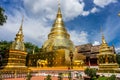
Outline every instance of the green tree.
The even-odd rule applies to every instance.
[[[31,80],[32,76],[30,72],[29,74],[28,72],[26,80]]]
[[[0,56],[1,54],[3,58],[5,54],[5,52],[6,54],[9,50],[11,42],[5,41],[0,41]]]
[[[34,52],[37,53],[40,51],[41,51],[41,48],[40,50],[38,46],[33,44],[29,42],[25,42],[24,45],[25,43],[25,48],[26,48],[28,53],[31,54],[33,53],[33,48],[34,50]],[[0,41],[0,53],[6,53],[2,50],[9,50],[10,46],[12,43],[12,41],[8,42],[10,41]]]
[[[116,54],[116,60],[119,65],[120,65],[120,53]]]
[[[25,46],[28,53],[28,54],[32,54],[33,52],[34,49],[34,53],[38,53],[39,51],[39,47],[35,45],[30,42],[25,42]]]
[[[108,80],[108,77],[102,76],[101,76],[97,79],[100,80]]]
[[[48,76],[44,79],[47,80],[52,80],[51,77],[51,75],[46,75]]]
[[[72,74],[70,70],[68,73],[68,79],[71,80],[72,80]]]
[[[117,80],[115,75],[111,75],[108,79],[109,80]]]
[[[4,25],[2,24],[6,23],[7,17],[4,12],[6,11],[1,7],[0,8],[0,25]]]
[[[59,73],[58,76],[58,80],[63,80],[63,73]]]
[[[92,78],[94,77],[95,78],[97,70],[92,68],[86,68],[84,72],[86,72],[84,73]]]

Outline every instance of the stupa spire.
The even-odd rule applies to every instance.
[[[60,0],[56,1],[58,2],[58,9],[55,20],[52,26],[52,28],[49,34],[48,35],[48,39],[43,45],[43,49],[46,49],[48,51],[52,51],[54,48],[54,50],[59,49],[65,48],[70,50],[73,51],[74,46],[71,40],[70,41],[70,36],[67,31],[65,27],[64,22],[62,18],[62,14],[60,6]]]
[[[103,31],[101,26],[101,30],[102,40],[102,44],[107,44],[106,40],[105,39]]]
[[[102,34],[102,44],[106,44],[107,43],[105,39],[104,34]]]
[[[58,0],[58,9],[55,21],[54,20],[53,26],[49,35],[48,34],[48,38],[53,38],[59,36],[57,35],[61,36],[62,34],[62,38],[63,37],[69,38],[70,37],[69,34],[68,34],[66,29],[65,28],[64,22],[63,22],[61,10],[60,5],[60,0]]]
[[[23,34],[23,30],[22,25],[23,27],[23,21],[24,17],[22,17],[21,24],[21,25],[17,34],[16,35],[15,39],[11,46],[11,49],[14,50],[18,50],[25,51],[25,48],[23,39],[24,35]]]
[[[105,39],[104,34],[102,30],[102,26],[101,29],[102,41],[100,47],[100,52],[109,51],[110,49]]]
[[[22,29],[24,17],[23,15],[21,22],[21,25],[17,34],[19,34],[23,35],[23,27]]]
[[[63,22],[61,10],[60,5],[60,0],[58,0],[58,11],[56,17],[56,19],[54,24],[60,23],[58,24],[65,24]]]

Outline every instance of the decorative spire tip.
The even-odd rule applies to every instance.
[[[58,8],[60,8],[60,0],[58,0]]]
[[[23,25],[24,15],[22,17],[21,25]]]

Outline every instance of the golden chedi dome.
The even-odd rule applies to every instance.
[[[64,22],[63,21],[60,7],[58,7],[58,12],[55,20],[52,28],[51,31],[48,36],[48,40],[44,43],[43,48],[45,50],[48,52],[55,50],[62,49],[67,49],[73,52],[74,51],[74,47],[73,43],[70,39],[70,35],[68,34],[66,29],[65,28]]]

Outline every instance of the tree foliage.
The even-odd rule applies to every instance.
[[[30,72],[29,74],[28,72],[26,80],[31,80],[32,76]]]
[[[0,25],[4,25],[2,24],[6,23],[7,17],[4,12],[6,11],[1,7],[0,8]]]
[[[4,54],[8,52],[9,50],[10,44],[13,42],[4,41],[0,41],[0,53],[4,58]]]
[[[46,75],[48,76],[44,79],[47,80],[52,80],[51,77],[51,75]]]
[[[39,51],[39,47],[38,46],[33,44],[29,42],[25,42],[25,46],[28,53],[31,54],[33,53],[33,49],[35,53],[38,53]],[[10,41],[0,41],[0,54],[4,54],[5,52],[6,51],[10,49],[10,45],[12,44],[12,41],[8,42]]]
[[[58,76],[58,80],[63,80],[63,73],[59,73]]]
[[[109,80],[116,80],[116,76],[115,75],[111,75],[108,79]]]
[[[92,78],[92,77],[96,76],[96,74],[97,70],[92,68],[86,68],[84,72],[86,73],[84,74],[86,74]]]
[[[109,77],[102,76],[97,79],[98,80],[117,80],[116,76],[114,75],[112,75]],[[96,79],[95,78],[95,80],[96,80]]]
[[[116,54],[116,59],[118,64],[120,64],[120,53]]]
[[[25,42],[25,47],[28,53],[28,54],[32,54],[34,50],[34,53],[38,53],[39,51],[39,47],[29,42]]]
[[[71,80],[72,80],[72,73],[70,71],[68,74],[68,79]]]

